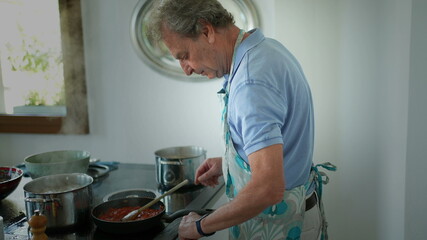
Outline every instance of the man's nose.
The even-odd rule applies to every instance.
[[[180,60],[180,65],[186,75],[191,75],[192,73],[192,69],[187,62],[188,61],[182,60]]]

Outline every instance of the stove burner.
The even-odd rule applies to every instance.
[[[157,197],[157,195],[155,192],[155,190],[143,189],[125,189],[127,190],[122,190],[115,192],[111,193],[107,195],[103,198],[103,202],[105,202],[111,200],[126,198],[135,197],[140,197],[153,198],[153,199]]]

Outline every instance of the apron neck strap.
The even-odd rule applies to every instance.
[[[230,69],[230,72],[228,80],[227,87],[226,91],[229,92],[231,80],[234,74],[233,75],[234,70],[235,60],[237,49],[241,42],[242,42],[244,35],[245,32],[241,29],[240,28],[239,34],[237,38],[235,43],[233,52],[232,61]]]

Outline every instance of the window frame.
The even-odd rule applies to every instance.
[[[89,128],[85,67],[81,7],[80,0],[58,0],[59,5],[62,51],[63,56],[64,82],[67,114],[64,116],[38,116],[7,114],[0,114],[0,133],[26,133],[49,134],[89,134]]]

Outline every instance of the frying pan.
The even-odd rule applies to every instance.
[[[209,209],[201,210],[190,210],[186,209],[180,210],[170,215],[165,214],[165,208],[164,203],[160,201],[149,208],[154,209],[158,209],[163,208],[163,211],[156,215],[152,217],[147,219],[130,221],[123,222],[119,221],[115,222],[102,220],[98,218],[101,215],[107,211],[111,208],[134,207],[140,206],[139,207],[143,206],[153,200],[152,198],[137,197],[129,198],[111,200],[100,204],[93,208],[92,213],[92,218],[96,226],[103,231],[108,233],[119,234],[129,234],[146,231],[157,226],[162,223],[162,221],[169,223],[178,218],[186,215],[191,212],[195,212],[201,215],[214,211]]]

